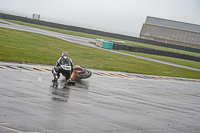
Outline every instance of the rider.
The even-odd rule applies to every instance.
[[[66,75],[66,81],[69,82],[71,81],[71,75],[73,71],[73,64],[72,60],[67,56],[69,55],[67,51],[63,51],[60,58],[58,59],[56,67],[53,68],[52,71],[54,79],[53,78],[52,82],[57,82],[58,78],[59,80],[60,74],[61,72],[65,77]]]

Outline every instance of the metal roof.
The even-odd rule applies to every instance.
[[[200,25],[193,24],[187,23],[176,21],[164,19],[158,18],[147,16],[147,18],[145,24],[149,24],[154,25],[165,27],[177,29],[182,30],[194,32],[200,33]]]

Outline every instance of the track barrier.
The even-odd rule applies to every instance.
[[[96,39],[96,46],[101,47],[107,49],[113,49],[113,44],[115,44],[111,41],[106,40],[102,39]]]
[[[200,62],[200,57],[186,54],[179,53],[167,51],[155,49],[150,48],[140,47],[131,45],[121,44],[123,43],[112,42],[114,43],[113,45],[113,49],[118,50],[123,50],[132,52],[136,52],[149,54],[158,55],[171,57],[183,59],[188,60],[199,62]]]

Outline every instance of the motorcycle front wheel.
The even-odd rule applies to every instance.
[[[78,78],[83,79],[89,78],[92,74],[92,72],[88,70],[86,70],[82,73],[78,73],[77,76]]]

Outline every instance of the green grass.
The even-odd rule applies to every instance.
[[[154,62],[136,58],[111,52],[99,49],[97,49],[69,42],[53,37],[32,33],[4,28],[0,28],[0,60],[5,61],[25,62],[38,63],[46,64],[55,65],[57,60],[60,56],[60,55],[63,50],[67,50],[71,59],[73,60],[74,64],[82,65],[83,66],[89,68],[102,70],[130,72],[157,75],[180,77],[199,79],[200,77],[200,71],[196,71],[182,68],[175,67]]]
[[[79,32],[78,32],[67,30],[60,29],[44,26],[29,23],[21,22],[22,21],[8,20],[4,19],[4,20],[19,24],[24,25],[30,26],[43,29],[49,30],[62,33],[67,34],[78,36],[80,36],[90,38],[97,39],[97,38],[101,39],[112,40],[120,40],[120,39],[113,38],[102,36],[101,36],[90,34]],[[127,45],[131,45],[143,47],[152,48],[162,50],[168,51],[181,53],[186,54],[192,55],[195,56],[200,56],[200,53],[191,52],[187,51],[181,50],[170,48],[169,48],[158,46],[147,44],[136,42],[124,40],[122,40],[120,41],[124,41]]]

